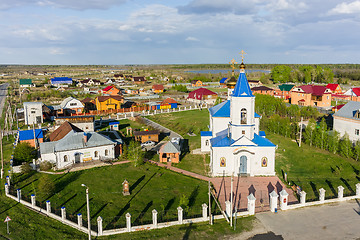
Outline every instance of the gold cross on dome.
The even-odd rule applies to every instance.
[[[237,64],[237,63],[233,58],[229,63],[232,69],[235,70],[236,66],[235,68],[235,64]]]
[[[241,51],[239,54],[241,55],[242,61],[243,63],[244,58],[244,54],[248,54],[244,52],[246,51],[242,50]]]

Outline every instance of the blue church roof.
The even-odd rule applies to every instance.
[[[212,131],[201,131],[200,134],[202,136],[212,136]]]
[[[256,134],[254,134],[254,137],[252,141],[260,147],[275,147],[276,145],[271,142],[271,141],[266,138],[260,136]]]
[[[19,140],[22,141],[27,140],[34,139],[34,133],[32,129],[28,130],[19,131]],[[43,138],[43,133],[42,129],[35,129],[35,136],[38,140],[38,138]]]
[[[231,139],[229,139],[227,135],[220,135],[220,136],[210,139],[212,147],[228,147],[232,145],[235,141]],[[274,144],[269,140],[254,133],[254,137],[251,141],[258,146],[254,146],[257,147],[275,147],[276,145]]]
[[[245,73],[240,73],[240,74],[233,92],[232,96],[235,97],[254,97],[251,90]]]

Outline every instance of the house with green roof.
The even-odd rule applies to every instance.
[[[295,85],[293,84],[280,84],[282,85],[278,85],[277,89],[275,89],[275,97],[277,97],[287,100],[291,99],[290,98],[290,92],[294,89]]]
[[[20,87],[32,87],[34,86],[32,82],[32,79],[20,79],[19,82]]]

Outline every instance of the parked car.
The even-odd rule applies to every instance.
[[[143,143],[141,143],[141,146],[142,148],[151,146],[155,146],[156,143],[153,141],[147,141]]]

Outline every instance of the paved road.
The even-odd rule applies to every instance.
[[[348,201],[343,203],[328,204],[320,206],[308,207],[294,210],[280,211],[276,213],[267,212],[255,214],[262,225],[263,233],[256,232],[256,235],[249,239],[283,239],[287,240],[310,239],[360,239],[360,201]],[[244,239],[242,235],[236,239]]]
[[[7,95],[7,89],[9,85],[8,83],[4,83],[6,84],[1,84],[0,87],[0,112],[2,115],[4,104],[5,104],[5,100]]]

